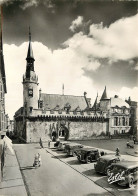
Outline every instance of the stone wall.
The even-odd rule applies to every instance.
[[[40,121],[40,120],[32,122],[27,120],[26,127],[27,143],[32,142],[39,142],[41,137],[43,141],[44,140],[49,140],[51,138],[52,134],[53,131],[57,132],[57,122],[51,121]]]
[[[89,139],[93,139],[99,137],[105,137],[106,134],[108,130],[107,129],[108,125],[107,127],[108,122],[70,122],[66,121],[65,127],[69,130],[69,137],[68,139],[72,140],[79,139],[77,140]],[[59,126],[59,122],[55,121],[43,121],[39,120],[32,122],[34,121],[31,121],[27,120],[26,125],[27,142],[39,142],[41,137],[43,141],[44,140],[48,140],[52,137],[52,133],[55,132],[56,132],[57,136],[59,134],[58,132],[60,128]]]
[[[69,133],[69,139],[76,139],[80,140],[87,139],[93,139],[99,137],[105,137],[108,130],[107,128],[108,126],[107,127],[108,122],[71,122],[69,128],[70,128]]]

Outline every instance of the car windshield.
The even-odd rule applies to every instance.
[[[108,163],[107,162],[107,160],[103,159],[104,158],[99,158],[98,162]]]
[[[117,166],[114,166],[112,171],[115,173],[118,173],[116,172],[121,173],[126,170],[124,167],[116,165]]]

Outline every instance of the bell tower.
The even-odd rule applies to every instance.
[[[31,41],[31,37],[30,26],[29,29],[29,43],[27,55],[26,62],[27,62],[26,67],[26,71],[24,76],[23,74],[23,105],[25,109],[25,115],[27,115],[31,113],[33,109],[38,109],[38,78],[34,70],[34,63],[35,59],[34,59],[32,47]]]

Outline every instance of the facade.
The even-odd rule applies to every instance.
[[[138,102],[134,101],[133,102],[129,96],[128,100],[125,101],[130,105],[130,113],[131,115],[130,120],[131,130],[130,130],[132,135],[135,136],[137,141],[138,141]]]
[[[100,98],[97,96],[94,104],[92,108],[93,111],[100,111],[106,113],[108,117],[109,121],[109,125],[108,129],[109,137],[115,136],[114,137],[121,135],[125,135],[128,134],[131,127],[130,124],[130,107],[128,103],[127,103],[116,95],[114,97],[110,98],[107,97],[107,95],[106,86],[104,90],[104,91],[101,98]]]
[[[17,135],[22,138],[27,142],[39,142],[41,137],[43,140],[47,140],[50,138],[54,140],[58,138],[63,139],[77,140],[97,138],[105,138],[116,133],[124,133],[128,132],[130,128],[129,123],[129,106],[126,102],[122,100],[117,97],[113,98],[107,98],[106,87],[100,100],[99,101],[97,96],[93,107],[91,107],[91,99],[87,97],[85,91],[83,96],[64,95],[54,94],[50,94],[42,93],[41,88],[38,93],[38,77],[35,72],[34,65],[34,59],[32,47],[31,42],[31,35],[29,31],[29,44],[26,61],[27,61],[26,70],[25,74],[23,77],[23,106],[16,112],[14,117],[15,121],[15,130]],[[124,110],[128,111],[125,114]]]
[[[5,94],[7,93],[6,84],[5,67],[4,62],[3,51],[2,34],[2,22],[1,15],[2,17],[1,12],[1,5],[0,7],[0,29],[1,27],[0,32],[0,182],[1,180],[3,167],[4,165],[4,147],[3,136],[2,136],[6,130],[6,124],[5,107]]]

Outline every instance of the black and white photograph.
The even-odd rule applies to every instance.
[[[0,0],[0,139],[0,196],[124,196],[138,196],[138,191],[138,1],[102,0]]]

